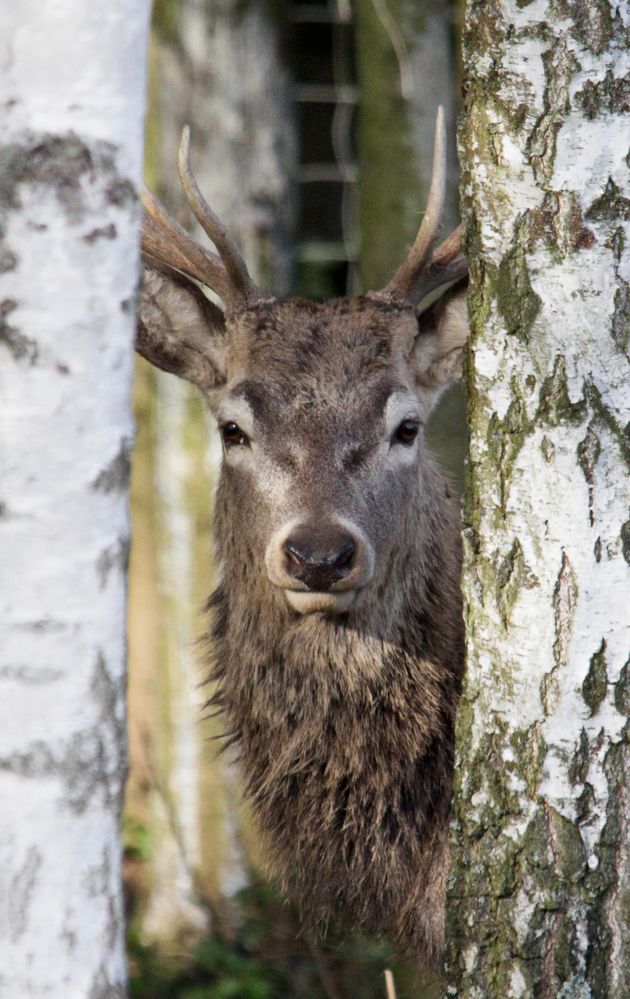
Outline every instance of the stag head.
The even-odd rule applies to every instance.
[[[269,297],[256,287],[232,238],[202,196],[189,165],[189,133],[185,128],[179,154],[179,176],[193,212],[219,254],[200,247],[149,193],[145,193],[142,247],[146,268],[141,300],[137,349],[150,363],[197,384],[217,418],[225,452],[217,507],[219,548],[228,569],[258,580],[261,595],[289,613],[364,613],[387,577],[393,552],[405,544],[399,524],[431,495],[436,476],[422,438],[425,421],[443,390],[459,376],[467,328],[465,289],[467,269],[458,229],[434,250],[444,199],[445,177],[445,130],[441,107],[437,115],[433,173],[426,212],[410,254],[385,288],[354,298],[342,298],[323,303]],[[210,289],[224,302],[223,310],[208,300],[202,289]]]

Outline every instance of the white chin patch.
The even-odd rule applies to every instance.
[[[285,589],[284,593],[290,606],[300,614],[320,613],[339,614],[348,610],[355,601],[357,594],[357,590],[351,590],[343,592],[331,592],[297,591]]]

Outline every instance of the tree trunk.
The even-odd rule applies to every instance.
[[[361,276],[364,290],[383,287],[392,276],[415,238],[425,206],[431,177],[433,138],[437,107],[441,104],[445,107],[449,144],[447,202],[444,224],[453,228],[457,214],[457,167],[454,137],[455,110],[450,5],[439,0],[398,0],[386,3],[382,0],[357,0],[355,5],[357,60],[360,95],[358,122],[359,204],[361,243]]]
[[[217,759],[219,722],[202,721],[202,706],[210,691],[199,686],[208,672],[197,642],[207,627],[202,608],[214,585],[211,536],[212,499],[220,446],[197,390],[179,379],[141,367],[138,388],[141,408],[139,449],[134,462],[134,526],[144,539],[132,553],[130,639],[132,770],[128,801],[130,839],[149,830],[148,878],[139,876],[139,927],[142,941],[160,941],[161,949],[183,951],[207,928],[210,911],[219,916],[228,932],[232,911],[229,899],[245,883],[246,875],[233,774],[225,758]],[[278,26],[267,10],[236,3],[187,0],[183,5],[161,4],[155,10],[147,165],[148,181],[185,226],[193,221],[177,176],[177,151],[183,124],[191,124],[193,169],[206,198],[235,235],[256,279],[280,293],[289,290],[293,209],[289,180],[293,159],[293,128],[287,77],[279,55]],[[206,236],[197,227],[196,238],[207,244]]]
[[[23,0],[3,7],[1,20],[4,51],[0,70],[4,107],[1,191],[2,324],[0,330],[3,414],[0,441],[2,491],[0,597],[3,631],[0,688],[3,721],[0,730],[0,992],[8,997],[124,996],[125,978],[119,821],[126,762],[125,705],[125,574],[128,548],[127,481],[132,429],[130,411],[139,216],[136,191],[140,176],[148,4],[111,0],[105,19],[95,6],[80,2],[52,5]]]
[[[628,166],[628,9],[605,1],[549,4],[470,1],[465,42],[466,114],[461,137],[464,203],[472,277],[471,300],[472,340],[468,373],[471,426],[471,459],[465,523],[465,593],[469,672],[459,719],[449,930],[449,995],[472,997],[626,997],[630,978],[630,807],[629,512],[628,255],[623,256],[630,214]]]

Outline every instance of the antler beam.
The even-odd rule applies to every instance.
[[[210,287],[225,301],[230,301],[231,293],[229,277],[219,257],[199,246],[179,223],[170,217],[161,203],[148,190],[143,189],[141,198],[145,213],[142,224],[142,251],[144,255],[167,267],[181,272]]]

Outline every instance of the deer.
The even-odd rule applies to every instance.
[[[426,419],[446,387],[460,377],[467,334],[467,265],[459,229],[435,247],[445,196],[445,125],[441,107],[436,120],[432,175],[425,214],[410,252],[384,289],[323,302],[271,297],[256,286],[230,233],[204,199],[190,166],[189,129],[183,129],[178,173],[191,210],[217,251],[200,246],[147,190],[143,195],[142,253],[145,266],[140,298],[136,348],[151,364],[196,384],[217,420],[222,443],[222,463],[216,494],[213,530],[221,578],[208,603],[212,701],[224,718],[227,743],[237,747],[244,790],[264,835],[272,869],[287,895],[296,898],[312,926],[336,913],[357,928],[383,937],[427,967],[436,967],[443,952],[449,818],[454,766],[454,724],[464,665],[459,507],[453,488],[433,462],[425,441]]]

